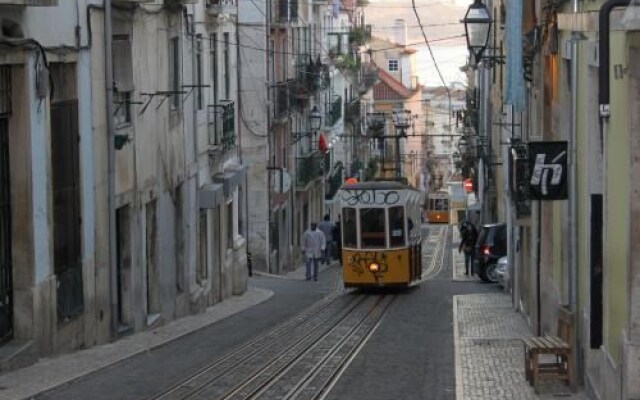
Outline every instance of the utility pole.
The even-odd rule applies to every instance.
[[[401,172],[400,139],[402,137],[406,137],[406,129],[410,127],[411,123],[411,110],[401,110],[399,111],[393,111],[393,122],[396,129],[395,140],[396,147],[395,150],[396,155],[395,158],[395,176],[396,180],[400,181],[401,177]]]

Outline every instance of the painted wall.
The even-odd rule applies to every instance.
[[[604,257],[605,279],[605,340],[606,352],[616,363],[620,363],[621,351],[620,336],[626,325],[628,289],[626,283],[628,278],[627,271],[629,248],[629,209],[626,205],[629,200],[629,181],[630,177],[629,162],[629,133],[627,129],[627,86],[624,80],[611,79],[611,115],[608,128],[605,152],[605,213],[604,218],[605,230]],[[611,38],[610,61],[611,65],[619,64],[627,65],[627,51],[624,33],[612,31]]]

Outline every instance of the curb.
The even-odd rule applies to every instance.
[[[456,381],[455,386],[456,400],[464,400],[464,386],[462,370],[462,359],[460,351],[459,340],[459,331],[457,314],[458,302],[458,295],[453,295],[453,317],[454,339],[454,349],[455,371],[455,377]]]
[[[266,289],[255,287],[249,287],[243,295],[232,297],[202,313],[186,316],[172,321],[158,328],[146,331],[142,331],[116,341],[52,358],[42,359],[34,365],[0,375],[0,397],[4,400],[26,400],[45,392],[111,366],[117,363],[142,353],[157,349],[189,334],[200,330],[228,317],[265,301],[273,296],[274,292]]]

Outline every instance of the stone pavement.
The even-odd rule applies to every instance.
[[[97,371],[140,353],[149,351],[260,303],[264,302],[273,295],[272,291],[255,287],[249,287],[246,293],[240,296],[234,296],[209,308],[206,312],[185,317],[148,331],[138,332],[111,343],[50,358],[41,359],[36,364],[0,375],[0,400],[24,400],[93,372]],[[293,280],[305,280],[305,265],[283,275],[273,275],[254,271],[254,275],[260,275]],[[328,265],[319,265],[319,273],[337,264],[335,261]]]
[[[584,400],[589,398],[582,392],[573,393],[564,384],[550,381],[541,385],[540,396],[536,395],[524,377],[524,351],[521,339],[532,335],[522,315],[514,311],[511,305],[511,296],[503,293],[491,293],[454,296],[453,304],[456,368],[456,400],[526,400],[563,398],[569,400]]]
[[[206,312],[185,317],[171,322],[163,326],[147,331],[140,332],[111,343],[51,358],[42,359],[34,365],[13,371],[0,376],[0,400],[19,400],[28,399],[37,394],[74,380],[80,377],[107,367],[132,356],[156,348],[241,311],[265,301],[273,295],[271,291],[260,288],[249,287],[246,293],[240,296],[234,296],[209,308]]]

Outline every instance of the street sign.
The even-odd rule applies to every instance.
[[[464,180],[464,188],[466,192],[472,192],[473,190],[473,183],[471,179],[469,178]]]
[[[530,170],[529,193],[531,199],[538,200],[560,200],[567,199],[567,141],[550,141],[546,142],[529,142],[529,166]]]

